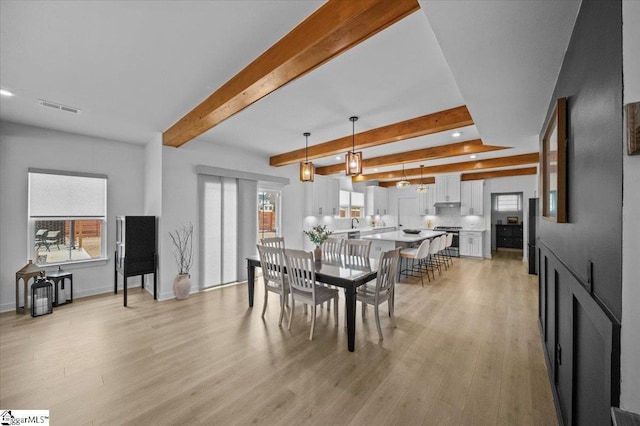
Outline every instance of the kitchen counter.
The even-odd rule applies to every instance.
[[[361,236],[361,239],[365,240],[369,240],[372,242],[371,249],[371,257],[377,258],[382,253],[400,247],[405,247],[417,244],[427,239],[446,234],[442,231],[423,230],[418,234],[408,234],[401,231],[385,232],[377,234]]]
[[[365,227],[355,228],[339,229],[331,231],[334,234],[343,234],[353,232],[360,232],[360,234],[374,233],[383,232],[395,229],[395,227],[388,226],[390,227],[380,226],[382,227]]]
[[[413,243],[422,241],[426,239],[433,238],[445,234],[445,231],[434,231],[424,230],[417,234],[408,234],[401,231],[385,232],[371,235],[367,235],[360,237],[363,239],[378,241],[388,241],[404,243]]]

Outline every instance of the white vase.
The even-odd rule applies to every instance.
[[[176,299],[181,300],[186,299],[190,296],[191,286],[190,278],[189,274],[178,274],[174,280],[173,287],[173,291]]]

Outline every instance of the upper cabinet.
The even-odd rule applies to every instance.
[[[439,175],[435,177],[436,182],[435,184],[436,190],[435,203],[449,203],[460,202],[460,174],[448,174],[444,175]]]
[[[484,180],[474,180],[472,181],[467,181],[461,182],[460,189],[461,187],[461,210],[460,208],[461,215],[483,215],[483,196]]]
[[[418,193],[418,215],[436,215],[436,209],[434,205],[436,196],[436,184],[430,184],[425,186],[428,188],[425,192]]]
[[[389,197],[387,188],[376,186],[367,186],[366,189],[366,206],[365,213],[367,216],[378,215],[384,215],[388,214],[388,201]]]
[[[340,189],[338,180],[316,175],[313,182],[303,184],[305,189],[305,213],[309,216],[334,216],[339,214],[340,200]]]

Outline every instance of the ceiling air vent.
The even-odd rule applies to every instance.
[[[41,106],[47,107],[55,109],[72,113],[77,114],[81,113],[81,109],[56,103],[50,101],[39,99],[38,101]]]

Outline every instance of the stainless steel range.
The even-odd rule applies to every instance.
[[[455,257],[459,257],[459,233],[462,227],[449,226],[436,226],[433,230],[440,231],[444,231],[453,234],[453,238],[452,243],[450,250],[451,256]]]

